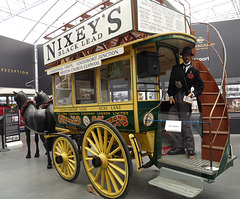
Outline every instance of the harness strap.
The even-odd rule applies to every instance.
[[[21,108],[21,114],[22,118],[24,114],[26,110],[26,108],[29,106],[27,105],[33,104],[34,106],[34,102],[32,100],[28,99],[23,105]]]
[[[53,103],[53,99],[51,98],[47,100],[44,104],[39,107],[42,109],[46,109],[48,105]]]

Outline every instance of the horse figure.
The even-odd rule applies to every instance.
[[[48,131],[52,133],[55,132],[55,128],[56,124],[54,117],[53,102],[52,98],[49,98],[47,94],[42,91],[35,93],[37,94],[34,99],[36,103],[36,108],[39,109],[46,109],[48,120]]]
[[[17,92],[19,93],[14,92],[15,96],[14,99],[17,103],[17,107],[21,110],[22,110],[21,114],[26,128],[24,128],[28,131],[29,137],[30,137],[30,131],[31,129],[37,132],[42,133],[46,130],[46,131],[50,132],[48,127],[52,125],[50,123],[49,125],[48,116],[49,112],[45,110],[47,109],[38,109],[34,106],[34,102],[32,100],[28,99],[27,95],[22,91]],[[43,134],[40,134],[40,137],[42,141],[47,152],[48,162],[47,168],[49,169],[52,168],[52,163],[51,159],[46,140]],[[55,125],[53,123],[54,127],[55,129]]]

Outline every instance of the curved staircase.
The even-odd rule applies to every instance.
[[[229,139],[230,130],[229,125],[229,121],[226,101],[223,96],[220,92],[218,85],[209,71],[206,67],[202,62],[198,60],[194,60],[192,65],[200,71],[200,75],[204,83],[204,90],[199,98],[201,102],[202,108],[203,126],[202,149],[202,159],[211,160],[211,155],[213,161],[220,162],[222,158]],[[210,126],[208,122],[212,122]],[[212,148],[212,153],[210,149],[210,148]]]

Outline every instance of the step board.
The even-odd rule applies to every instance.
[[[172,155],[168,155],[164,156],[160,159],[158,159],[158,164],[159,162],[160,166],[166,166],[171,167],[178,168],[192,174],[195,173],[197,174],[195,175],[205,176],[211,178],[211,176],[213,176],[217,173],[217,169],[219,166],[219,162],[217,162],[213,161],[212,163],[213,169],[212,170],[208,167],[210,167],[210,162],[211,161],[202,159],[201,154],[201,152],[199,152],[195,154],[195,158],[193,159],[189,159],[186,154]]]
[[[163,189],[183,196],[188,198],[192,198],[198,195],[203,189],[203,180],[201,177],[195,176],[185,173],[171,169],[164,167],[160,168],[160,172],[159,176],[149,181],[149,184]]]

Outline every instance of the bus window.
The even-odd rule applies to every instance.
[[[123,60],[116,62],[104,65],[100,67],[101,88],[101,102],[116,102],[129,101],[132,99],[131,90],[130,59],[125,59],[127,60]]]
[[[158,98],[157,93],[158,95],[158,86],[156,85],[157,81],[157,78],[155,77],[148,77],[144,78],[138,78],[138,100],[157,100]],[[156,84],[153,84],[154,83]]]
[[[96,77],[95,73],[95,69],[89,69],[91,70],[87,70],[79,72],[75,74],[75,86],[76,100],[76,104],[83,104],[96,103],[96,90],[95,77]]]
[[[71,75],[63,75],[65,76],[55,77],[55,105],[58,106],[66,105],[70,105],[72,104],[72,100],[71,83]]]

